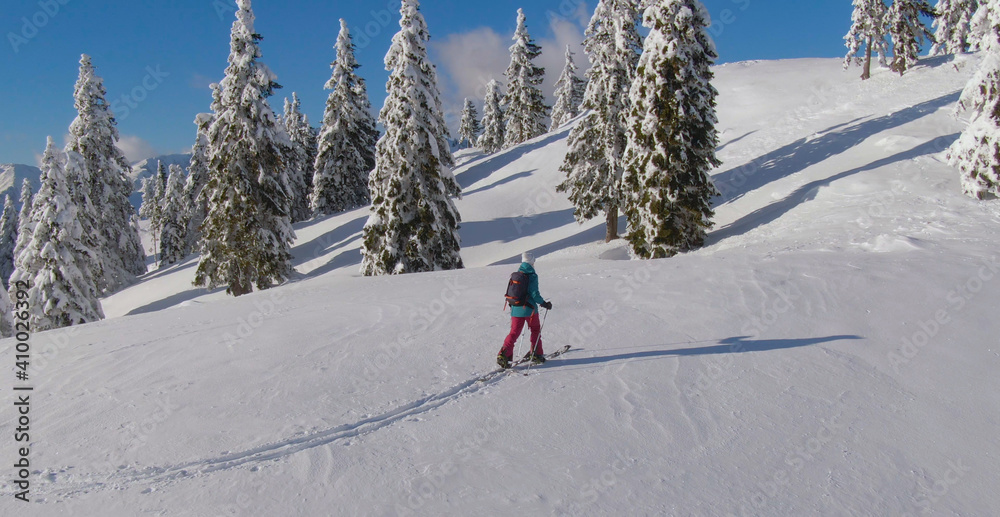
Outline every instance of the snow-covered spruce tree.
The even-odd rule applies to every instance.
[[[505,137],[504,115],[502,105],[502,97],[499,84],[496,80],[491,80],[487,85],[487,91],[484,102],[484,113],[482,121],[483,132],[478,141],[478,147],[486,154],[494,154],[503,148]]]
[[[209,159],[210,153],[208,131],[214,119],[213,113],[199,113],[194,120],[197,127],[196,141],[192,149],[192,153],[184,186],[185,219],[187,223],[186,238],[184,249],[185,254],[196,250],[197,245],[201,238],[201,227],[207,212],[207,192],[204,187],[208,184],[209,170]],[[218,85],[213,83],[213,87],[217,93]]]
[[[453,161],[447,140],[448,133],[444,122],[434,66],[427,58],[426,47],[429,34],[417,0],[402,0],[400,30],[394,37],[384,63],[390,74],[386,87],[387,97],[379,118],[386,131],[377,144],[376,165],[369,182],[372,199],[370,215],[363,232],[361,272],[366,275],[396,274],[462,268],[458,230],[460,217],[451,196],[460,196],[460,189],[452,173]]]
[[[607,227],[606,241],[618,238],[618,221],[621,198],[621,181],[624,170],[623,156],[627,140],[628,116],[630,108],[629,91],[634,78],[643,42],[638,31],[638,12],[635,3],[629,0],[600,0],[586,31],[584,44],[592,64],[587,73],[588,81],[582,109],[591,111],[570,131],[568,143],[569,148],[560,170],[567,174],[567,179],[556,188],[560,191],[568,191],[570,200],[574,203],[576,219],[581,222],[597,216],[601,211],[605,211]]]
[[[923,22],[919,16],[935,17],[936,13],[926,0],[894,0],[887,14],[887,22],[893,45],[893,59],[890,68],[901,75],[917,64],[920,51],[925,41],[935,41],[930,29]]]
[[[163,201],[166,187],[166,169],[162,161],[158,161],[156,173],[142,181],[141,188],[142,200],[139,211],[140,216],[146,218],[149,222],[149,229],[153,242],[154,255],[159,248],[158,244],[162,228]]]
[[[145,256],[139,235],[130,224],[135,211],[128,198],[135,188],[128,174],[132,169],[121,150],[116,146],[119,136],[113,114],[107,101],[103,81],[96,73],[89,56],[83,55],[80,61],[79,77],[74,92],[75,106],[79,114],[69,127],[69,140],[65,149],[82,155],[88,196],[92,205],[99,208],[92,214],[80,214],[85,233],[93,233],[101,266],[93,269],[101,273],[96,278],[98,291],[105,294],[114,292],[134,282],[136,276],[146,272]]]
[[[862,80],[867,80],[871,75],[871,60],[873,53],[878,53],[880,65],[885,66],[889,47],[888,37],[887,16],[888,10],[883,0],[853,0],[852,26],[848,34],[844,37],[848,51],[844,64],[845,70],[851,65],[852,61],[863,66]],[[865,54],[863,61],[860,55],[863,47]]]
[[[663,258],[703,246],[713,213],[711,199],[718,194],[708,172],[720,164],[714,152],[718,144],[716,108],[717,91],[711,84],[714,75],[710,68],[718,56],[707,30],[710,24],[708,12],[699,0],[662,0],[651,4],[645,11],[643,23],[649,29],[630,94],[629,138],[625,154],[625,172],[623,180],[624,210],[628,218],[627,239],[634,255],[643,258]]]
[[[970,123],[959,138],[949,150],[947,155],[950,163],[961,170],[961,180],[964,193],[978,199],[984,199],[990,196],[1000,196],[1000,1],[983,2],[976,16],[977,21],[991,29],[977,44],[984,52],[984,57],[977,72],[967,85],[959,102],[959,108],[970,114]]]
[[[176,263],[182,260],[186,255],[185,249],[187,224],[183,189],[185,180],[183,169],[177,165],[171,165],[163,198],[161,202],[161,232],[159,265],[162,266]]]
[[[153,210],[156,203],[155,199],[155,175],[142,179],[140,188],[141,200],[139,211],[140,216],[145,218],[150,219]]]
[[[215,119],[209,129],[210,168],[207,189],[208,211],[202,225],[201,256],[195,275],[195,284],[212,288],[226,284],[228,293],[237,296],[251,292],[254,286],[262,290],[284,280],[292,273],[290,247],[295,235],[290,220],[290,187],[281,150],[291,145],[267,101],[277,87],[276,76],[260,61],[259,34],[255,33],[250,0],[237,0],[238,11],[231,32],[231,49],[215,112]]]
[[[77,207],[76,216],[80,221],[83,228],[88,228],[88,223],[95,224],[100,219],[99,208],[89,195],[90,185],[85,159],[81,154],[74,151],[64,151],[64,167],[66,182],[66,186],[71,202]],[[83,247],[90,255],[89,260],[84,264],[90,268],[90,276],[97,284],[103,276],[106,258],[101,256],[99,233],[85,231],[81,236]],[[95,285],[95,292],[101,293],[100,289]]]
[[[30,181],[26,177],[22,183],[19,201],[21,206],[18,218],[18,236],[14,251],[15,267],[16,269],[16,257],[24,247],[30,240],[34,226],[31,220],[31,212],[34,199],[34,195]]]
[[[994,29],[992,20],[996,12],[1000,7],[996,2],[998,0],[980,0],[979,6],[972,17],[970,24],[970,52],[986,51],[992,48],[992,41]]]
[[[77,215],[77,208],[67,189],[66,165],[68,156],[58,150],[50,136],[42,161],[42,183],[33,206],[30,218],[35,224],[32,237],[17,259],[18,267],[10,278],[12,293],[18,281],[29,283],[27,303],[32,308],[28,322],[34,332],[101,320],[104,316],[88,263],[94,252],[86,248],[81,239],[84,230]],[[75,160],[85,161],[83,157],[76,155]]]
[[[316,140],[308,121],[308,117],[301,112],[301,105],[296,93],[293,92],[292,100],[285,99],[283,122],[290,141],[292,145],[286,152],[287,164],[286,168],[292,190],[291,209],[292,223],[308,219],[311,215],[310,202],[310,187],[312,183],[315,153]]]
[[[354,56],[354,47],[346,21],[341,19],[341,26],[336,45],[336,59],[331,65],[332,75],[324,88],[332,90],[328,97],[322,126],[318,140],[318,153],[315,160],[311,209],[315,215],[327,215],[363,206],[371,202],[368,188],[369,174],[375,166],[375,146],[378,136],[365,82],[355,71],[360,67]]]
[[[959,54],[969,52],[970,45],[971,20],[979,5],[978,0],[939,0],[934,8],[938,16],[933,22],[935,42],[930,51],[931,56],[951,54]]]
[[[0,290],[0,337],[6,338],[14,336],[14,322],[11,302],[7,290]]]
[[[461,121],[459,130],[459,134],[461,138],[460,142],[465,141],[468,147],[474,147],[478,139],[478,136],[482,129],[478,116],[478,112],[473,102],[467,98],[464,101]]]
[[[550,131],[555,130],[580,113],[580,107],[586,87],[586,81],[576,75],[578,68],[574,61],[570,46],[566,46],[565,65],[561,75],[555,84],[555,94],[557,99],[552,111]]]
[[[525,24],[526,18],[522,9],[518,9],[517,26],[513,39],[515,43],[510,47],[511,61],[505,73],[507,80],[507,92],[504,99],[505,147],[510,147],[540,135],[546,132],[545,120],[548,115],[549,108],[544,101],[544,96],[540,88],[544,80],[545,69],[534,65],[533,61],[541,55],[542,49],[530,37]]]
[[[5,198],[2,215],[0,215],[0,278],[6,290],[9,278],[14,269],[14,252],[16,245],[18,233],[18,214],[8,194]]]

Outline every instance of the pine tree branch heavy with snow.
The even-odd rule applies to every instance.
[[[500,92],[500,84],[495,80],[491,80],[487,85],[487,90],[484,102],[484,113],[482,121],[483,132],[478,141],[478,147],[486,154],[494,154],[503,148],[505,137],[504,115],[502,105],[503,96]]]
[[[161,225],[160,252],[159,263],[161,267],[179,262],[186,257],[186,232],[188,227],[186,216],[184,193],[184,184],[185,180],[183,169],[177,165],[171,165],[161,205],[161,213],[160,217]]]
[[[629,139],[625,154],[626,171],[623,180],[624,206],[628,221],[627,237],[633,254],[642,258],[662,258],[703,246],[713,215],[711,199],[718,194],[709,175],[710,170],[720,164],[715,153],[718,142],[716,108],[717,91],[711,84],[714,75],[710,68],[718,56],[707,30],[710,24],[708,12],[699,0],[660,0],[644,10],[644,25],[650,29],[630,92]]]
[[[467,147],[471,147],[475,145],[478,139],[478,135],[482,130],[475,104],[467,98],[464,101],[461,121],[459,130],[459,134],[461,139],[459,143],[466,142]]]
[[[588,81],[582,109],[591,111],[570,131],[567,154],[560,169],[568,178],[556,188],[559,192],[568,191],[575,208],[575,218],[581,222],[596,217],[602,210],[605,214],[607,225],[606,241],[618,238],[618,216],[621,199],[621,180],[624,170],[623,157],[627,140],[628,114],[630,109],[629,90],[634,79],[642,44],[638,29],[638,14],[635,3],[629,0],[600,0],[588,27],[584,44],[592,64],[587,73]]]
[[[336,43],[336,60],[331,64],[332,74],[324,88],[332,90],[328,97],[322,126],[318,140],[318,153],[315,160],[311,209],[315,215],[333,214],[363,206],[371,202],[368,188],[369,174],[375,166],[375,146],[378,136],[365,82],[355,71],[360,67],[354,56],[355,47],[345,20],[340,19],[341,26]]]
[[[515,43],[510,47],[511,61],[505,73],[507,80],[507,93],[504,99],[505,113],[505,147],[510,147],[545,133],[546,129],[544,122],[548,115],[549,108],[545,103],[543,94],[540,88],[544,80],[544,68],[535,66],[533,61],[541,55],[542,49],[531,38],[526,27],[526,18],[522,9],[518,9],[517,26],[513,39]]]
[[[873,53],[878,53],[881,66],[885,66],[889,48],[887,20],[888,10],[883,0],[853,0],[852,26],[848,34],[844,37],[848,51],[844,64],[846,70],[853,62],[863,66],[862,80],[867,80],[871,75],[871,62]],[[863,61],[860,55],[863,49],[865,53]]]
[[[980,0],[979,5],[972,17],[969,30],[969,40],[970,52],[987,51],[994,48],[994,20],[997,10],[1000,10],[1000,5],[997,5],[997,0]]]
[[[291,187],[285,170],[286,159],[282,151],[292,145],[267,101],[277,87],[276,76],[260,61],[259,34],[254,32],[254,17],[249,0],[237,0],[238,10],[231,31],[231,50],[225,76],[219,86],[221,95],[215,105],[215,116],[208,133],[210,155],[209,178],[207,186],[208,211],[202,225],[201,256],[195,275],[195,284],[212,288],[226,284],[228,293],[237,296],[251,292],[254,286],[262,290],[287,279],[292,272],[290,246],[294,238],[290,213]]]
[[[15,324],[13,316],[13,309],[9,295],[6,289],[0,291],[0,337],[12,337],[15,333]]]
[[[377,144],[376,165],[369,182],[372,200],[369,218],[364,228],[362,250],[362,273],[366,275],[396,274],[462,268],[458,231],[460,217],[451,196],[460,196],[460,188],[452,173],[453,161],[447,140],[448,133],[443,117],[434,67],[427,58],[426,46],[429,34],[417,0],[402,0],[400,30],[394,37],[384,62],[390,73],[386,88],[387,97],[379,118],[386,131]]]
[[[982,200],[992,196],[1000,196],[1000,1],[983,2],[976,16],[976,22],[991,29],[976,43],[984,52],[984,57],[977,72],[967,85],[959,102],[959,108],[970,114],[970,124],[948,151],[949,163],[960,169],[963,191],[968,195]]]
[[[188,225],[184,250],[185,255],[192,251],[196,251],[197,244],[201,240],[202,224],[207,213],[207,194],[205,190],[209,177],[209,158],[211,154],[209,147],[209,129],[214,119],[214,115],[210,113],[199,113],[194,120],[197,127],[196,141],[193,147],[183,192],[185,208],[185,219]],[[214,92],[218,94],[218,84],[212,84]]]
[[[65,153],[58,151],[50,136],[42,161],[42,183],[31,212],[30,219],[34,225],[32,237],[16,259],[18,266],[10,279],[12,283],[25,282],[29,285],[27,303],[30,308],[28,323],[34,332],[96,321],[104,318],[96,287],[96,282],[90,275],[89,261],[93,260],[94,251],[87,248],[81,239],[84,230],[77,215],[77,207],[67,189],[66,167],[68,159],[83,162],[87,159],[72,151]],[[78,167],[86,167],[81,163]]]
[[[978,0],[939,0],[935,6],[935,10],[938,16],[934,21],[932,26],[935,30],[934,37],[935,42],[930,51],[931,56],[950,54],[955,55],[968,52],[970,48],[971,20],[979,5]]]
[[[158,243],[160,238],[162,226],[163,201],[166,187],[166,169],[162,161],[158,161],[156,172],[150,177],[144,179],[141,186],[142,200],[139,211],[139,215],[146,218],[149,222],[149,227],[153,242],[154,255],[159,247]]]
[[[108,295],[134,282],[136,276],[146,272],[145,257],[139,236],[131,224],[135,211],[129,200],[134,188],[128,173],[131,167],[121,150],[116,146],[119,136],[114,117],[107,102],[103,81],[96,73],[89,56],[83,55],[80,61],[79,77],[75,87],[74,98],[78,115],[69,128],[70,137],[65,149],[79,154],[83,159],[79,173],[68,170],[68,175],[82,175],[84,191],[70,193],[75,199],[88,198],[87,205],[78,203],[80,220],[85,232],[93,236],[98,264],[90,264],[99,291]]]
[[[926,0],[894,0],[887,14],[887,22],[893,45],[893,59],[890,68],[902,75],[909,69],[917,64],[920,51],[925,41],[935,42],[934,36],[921,19],[921,15],[934,18],[937,14]]]
[[[5,198],[2,215],[0,215],[0,278],[5,289],[8,287],[8,281],[14,269],[14,254],[17,242],[18,232],[18,214],[11,200],[9,194]]]
[[[317,143],[307,116],[301,112],[301,104],[296,93],[293,92],[292,100],[285,99],[283,120],[286,132],[292,145],[285,152],[287,165],[286,169],[292,191],[291,196],[291,215],[293,223],[305,220],[311,216],[310,199],[313,172],[316,154],[314,150]]]
[[[586,86],[586,81],[576,75],[578,68],[574,61],[572,51],[567,44],[565,58],[565,66],[559,78],[555,84],[555,93],[557,100],[552,110],[550,131],[557,129],[565,123],[579,115]]]
[[[31,239],[34,225],[31,219],[31,213],[34,200],[34,194],[32,190],[31,182],[26,177],[22,182],[22,186],[20,194],[19,202],[21,206],[18,218],[18,235],[16,244],[14,249],[15,269],[17,266],[16,258]]]

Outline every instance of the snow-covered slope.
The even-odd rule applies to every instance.
[[[723,167],[714,176],[725,193],[707,248],[665,261],[630,262],[620,244],[602,244],[600,221],[577,225],[564,195],[555,192],[567,128],[492,157],[459,152],[465,270],[367,279],[357,274],[364,209],[300,224],[295,252],[298,278],[286,285],[236,299],[191,288],[195,260],[148,275],[142,283],[104,301],[107,321],[34,335],[31,471],[33,505],[14,506],[11,484],[4,487],[0,507],[29,515],[916,515],[996,515],[1000,509],[996,493],[1000,384],[996,318],[1000,206],[964,198],[941,153],[963,127],[950,111],[977,58],[960,61],[932,60],[901,78],[883,70],[863,84],[836,59],[741,63],[717,68]],[[543,331],[546,350],[570,343],[575,350],[523,376],[501,376],[481,384],[508,326],[500,297],[512,264],[523,249],[537,249],[542,294],[555,302]],[[5,341],[0,362],[13,365],[10,341]],[[12,436],[11,419],[3,419],[0,435]],[[12,466],[14,443],[2,452]]]

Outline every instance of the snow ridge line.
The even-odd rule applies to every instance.
[[[365,435],[387,427],[410,416],[427,413],[463,396],[473,394],[505,377],[497,376],[484,382],[478,374],[470,379],[436,394],[429,395],[386,412],[351,424],[345,424],[326,430],[296,438],[264,445],[244,451],[214,458],[192,461],[179,465],[164,467],[150,467],[131,473],[118,472],[110,474],[103,481],[93,480],[77,483],[75,487],[53,486],[51,491],[45,491],[45,485],[38,486],[40,495],[72,496],[77,493],[100,489],[123,489],[138,483],[164,484],[179,479],[231,469],[252,463],[261,463],[282,458],[296,453],[342,440]]]

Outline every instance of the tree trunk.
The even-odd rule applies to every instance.
[[[863,72],[861,76],[861,80],[866,80],[870,78],[871,74],[872,49],[873,39],[869,38],[867,41],[866,50],[866,55],[865,59]]]
[[[158,232],[154,229],[152,233],[153,247],[153,265],[158,267],[158,263],[157,256],[159,248],[157,244],[158,240]]]
[[[613,204],[608,207],[607,212],[606,226],[607,230],[606,235],[606,242],[610,242],[618,238],[618,227],[619,211],[617,205]]]
[[[253,290],[252,286],[249,280],[245,280],[241,274],[240,278],[234,279],[229,286],[229,291],[232,296],[237,297],[246,294],[251,293]]]

